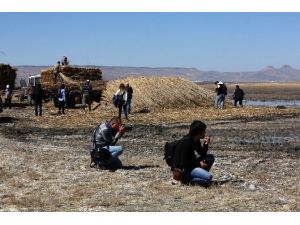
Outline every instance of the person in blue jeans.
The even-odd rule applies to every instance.
[[[126,106],[127,114],[128,116],[131,112],[131,104],[133,92],[133,89],[129,84],[128,82],[125,87],[126,89],[127,95],[127,99]]]
[[[213,154],[207,154],[210,141],[210,137],[206,133],[206,125],[202,122],[198,120],[194,120],[190,126],[189,133],[182,138],[178,143],[175,148],[172,171],[174,179],[179,180],[185,184],[197,184],[207,186],[211,184],[213,175],[209,172],[215,160]],[[198,159],[195,154],[195,150],[199,156]],[[200,139],[204,139],[202,146]]]
[[[225,97],[227,94],[227,88],[225,84],[221,81],[217,81],[216,80],[215,85],[217,85],[216,91],[215,102],[215,109],[218,109],[220,105],[221,109],[224,109],[225,107]]]
[[[120,139],[125,132],[125,125],[121,123],[120,117],[114,117],[109,121],[105,121],[100,124],[96,128],[93,132],[91,140],[91,151],[90,149],[91,157],[91,167],[98,167],[104,169],[114,170],[122,168],[122,163],[118,158],[123,152],[123,146],[116,146],[117,141]],[[96,161],[95,156],[95,150],[99,149],[102,155]]]

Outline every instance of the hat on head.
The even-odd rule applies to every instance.
[[[218,84],[220,84],[220,85],[224,83],[221,81],[219,81]]]
[[[6,85],[6,88],[9,88],[9,85]]]

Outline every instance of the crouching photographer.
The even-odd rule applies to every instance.
[[[93,132],[91,140],[91,151],[90,149],[91,157],[91,162],[90,166],[92,167],[104,169],[115,170],[122,168],[122,163],[118,158],[123,152],[123,146],[116,146],[117,141],[120,139],[125,132],[126,129],[124,123],[123,125],[118,117],[114,117],[109,121],[105,121],[100,124],[96,128]]]

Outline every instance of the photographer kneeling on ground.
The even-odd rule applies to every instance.
[[[91,156],[91,167],[97,167],[103,169],[115,170],[122,168],[122,164],[118,157],[124,152],[122,146],[114,146],[117,142],[125,132],[125,125],[121,124],[121,120],[117,117],[113,117],[110,121],[111,122],[105,121],[102,123],[94,130],[91,141],[91,152],[90,150]]]
[[[202,121],[194,120],[190,126],[189,133],[181,139],[178,143],[175,148],[173,163],[174,166],[173,171],[173,176],[175,180],[179,180],[183,183],[187,184],[189,183],[194,184],[198,184],[206,186],[210,186],[212,179],[212,175],[208,172],[212,166],[214,162],[214,156],[211,154],[207,154],[208,148],[210,141],[210,137],[206,135],[206,126]],[[200,139],[204,139],[203,147],[201,144]],[[200,157],[196,158],[195,151],[198,153]]]

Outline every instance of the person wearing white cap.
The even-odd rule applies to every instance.
[[[10,85],[6,85],[5,94],[5,105],[4,103],[5,108],[8,107],[9,107],[10,110],[12,105],[12,103],[11,105],[12,95],[12,88],[11,90]]]
[[[215,99],[215,108],[218,109],[220,104],[221,109],[224,109],[225,101],[225,97],[227,94],[227,88],[225,84],[221,81],[216,81],[215,84],[217,85],[216,92],[217,93]]]

